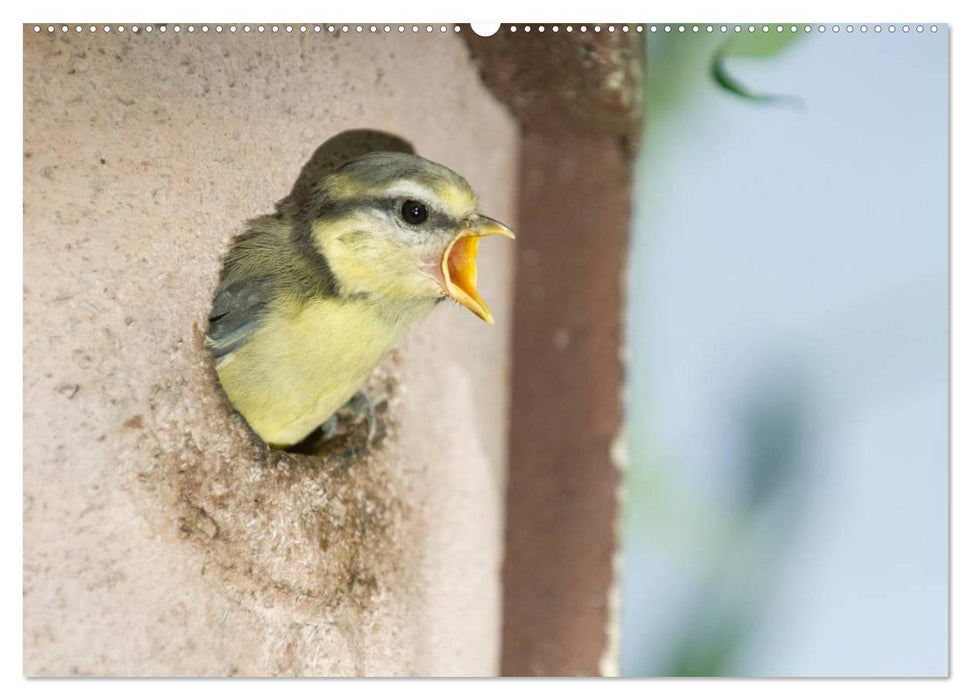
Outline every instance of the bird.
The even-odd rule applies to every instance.
[[[231,403],[253,431],[271,448],[294,451],[313,433],[334,424],[335,413],[354,399],[376,366],[410,328],[444,300],[451,299],[492,325],[495,319],[477,289],[477,254],[480,239],[489,236],[516,238],[508,226],[478,212],[478,198],[465,178],[443,165],[408,152],[371,151],[325,170],[318,178],[295,185],[294,196],[278,205],[276,213],[252,219],[228,248],[212,303],[206,337],[220,385]]]

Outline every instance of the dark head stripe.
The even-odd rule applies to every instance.
[[[397,210],[406,199],[402,198],[378,197],[360,197],[332,202],[321,203],[317,211],[317,220],[331,221],[350,214],[369,211],[378,210],[397,216]],[[422,202],[428,209],[428,218],[426,222],[415,227],[444,228],[458,228],[459,224],[457,220],[441,211],[435,209],[427,202]]]

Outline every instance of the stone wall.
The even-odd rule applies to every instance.
[[[24,33],[24,667],[27,675],[473,675],[498,673],[501,620],[500,569],[502,552],[512,315],[512,246],[493,239],[482,244],[480,287],[499,323],[491,328],[455,305],[441,308],[411,333],[370,382],[372,392],[387,397],[389,434],[379,451],[348,465],[266,451],[231,412],[217,387],[202,335],[223,252],[246,219],[273,211],[317,146],[343,129],[369,127],[402,135],[423,155],[463,172],[480,194],[483,211],[514,226],[520,139],[514,118],[481,83],[465,42],[453,34],[144,34],[35,33],[27,26]]]

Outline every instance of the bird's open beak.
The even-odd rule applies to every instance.
[[[476,286],[477,276],[476,261],[479,241],[482,237],[496,235],[514,239],[515,235],[504,225],[490,218],[483,216],[475,216],[446,246],[441,261],[441,270],[445,288],[449,296],[490,324],[494,324],[494,320],[489,309],[478,293]]]

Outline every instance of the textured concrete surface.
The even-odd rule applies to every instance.
[[[482,85],[464,43],[455,35],[130,35],[37,35],[24,28],[24,91],[24,672],[29,675],[493,674],[499,670],[500,586],[513,245],[489,240],[482,248],[479,286],[499,321],[492,328],[455,306],[443,307],[412,332],[371,381],[372,392],[389,397],[389,436],[380,452],[347,468],[302,456],[267,454],[225,405],[203,344],[203,330],[223,251],[244,220],[273,210],[318,145],[342,129],[372,127],[403,135],[424,155],[464,173],[480,193],[484,211],[512,224],[519,141],[512,117]]]
[[[631,164],[640,131],[644,52],[643,35],[634,33],[514,33],[505,28],[489,39],[466,36],[480,64],[484,81],[509,105],[523,125],[518,212],[520,243],[517,248],[509,475],[504,574],[504,619],[502,669],[503,675],[617,675],[619,668],[619,541],[622,431],[623,339],[622,315],[631,196]]]

